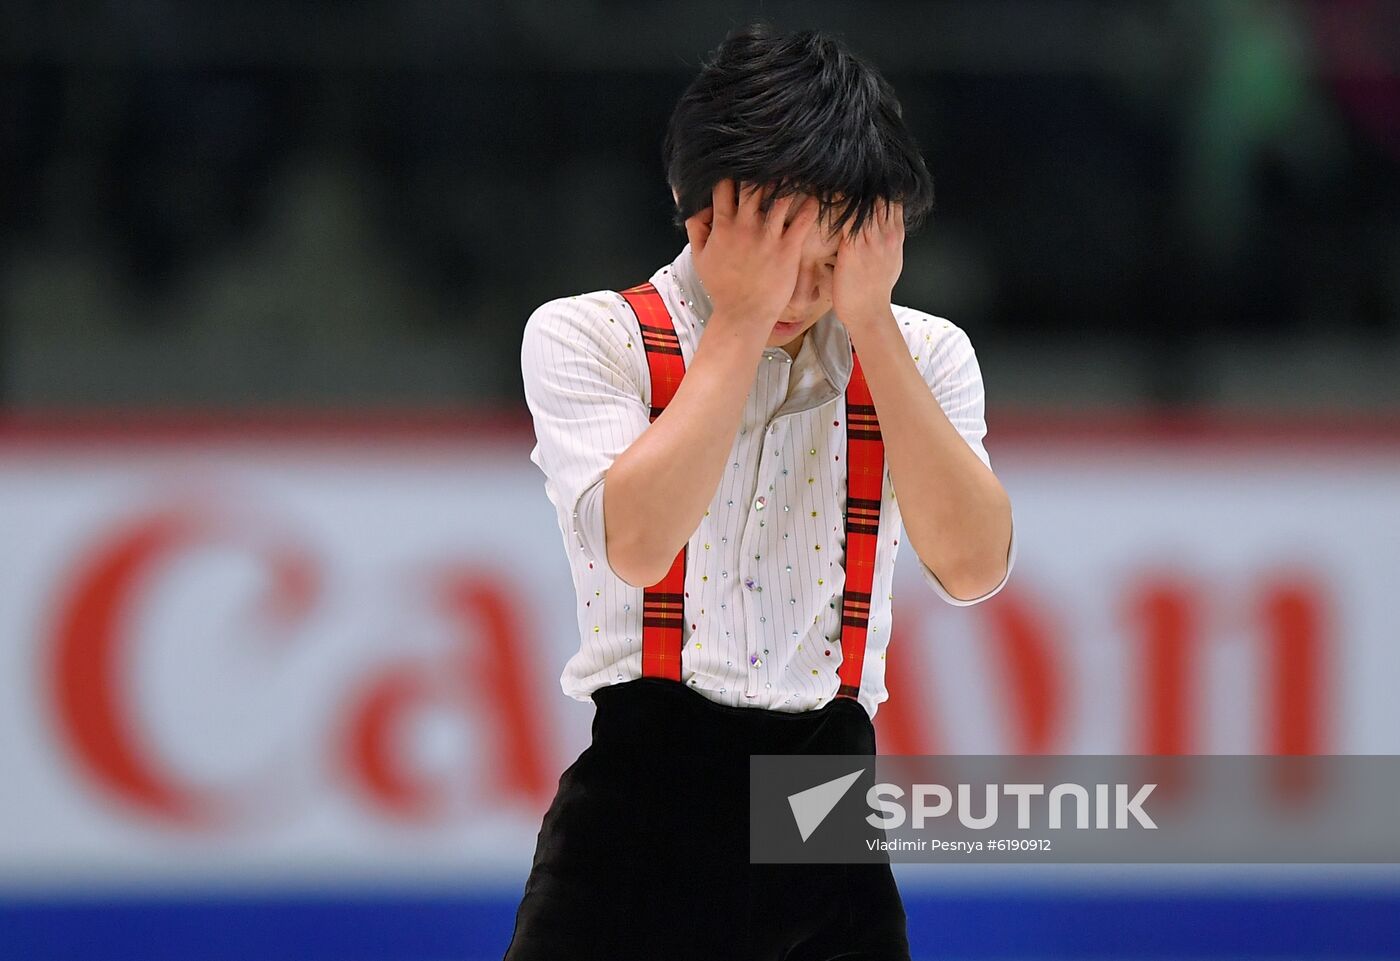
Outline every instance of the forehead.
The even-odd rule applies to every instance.
[[[840,243],[839,235],[832,233],[823,225],[819,225],[818,231],[808,238],[804,250],[809,254],[820,257],[827,257],[836,255],[839,249]]]

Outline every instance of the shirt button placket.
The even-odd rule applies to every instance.
[[[740,560],[744,567],[743,584],[744,618],[747,637],[745,698],[758,696],[764,666],[763,649],[768,646],[766,632],[777,627],[767,623],[768,619],[763,613],[762,594],[764,587],[762,579],[764,549],[761,542],[762,522],[768,517],[770,496],[768,492],[769,476],[777,474],[775,454],[780,453],[781,431],[776,423],[764,431],[756,478],[756,496],[750,501],[744,522]]]

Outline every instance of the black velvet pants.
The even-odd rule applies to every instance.
[[[677,681],[645,677],[596,690],[591,743],[560,777],[557,793],[544,817],[506,961],[691,961],[909,961],[905,913],[889,864],[749,864],[749,754],[875,754],[874,728],[866,711],[853,700],[841,697],[816,710],[799,713],[719,705]]]

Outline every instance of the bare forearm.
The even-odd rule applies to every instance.
[[[796,193],[774,200],[765,214],[759,186],[722,179],[713,186],[713,204],[685,221],[697,272],[714,306],[696,352],[674,397],[661,415],[611,464],[603,483],[603,507],[607,557],[615,573],[634,586],[648,586],[660,580],[699,523],[718,486],[756,370],[763,346],[795,288],[803,243],[816,224],[819,206],[810,195],[798,202]]]
[[[717,311],[710,319],[698,349],[674,397],[660,416],[614,461],[602,486],[608,561],[619,576],[634,586],[648,586],[659,581],[698,525],[717,488],[732,446],[763,343],[753,324],[732,323]]]
[[[1004,574],[1011,531],[1010,500],[996,477],[966,444],[928,388],[912,359],[893,317],[882,316],[880,320],[852,326],[852,338],[861,357],[881,425],[892,484],[896,490],[907,536],[919,557],[957,597],[978,596],[997,584]]]

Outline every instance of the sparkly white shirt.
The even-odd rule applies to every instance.
[[[818,708],[838,690],[845,534],[845,390],[853,367],[850,337],[832,311],[810,328],[795,358],[779,347],[765,348],[758,361],[724,475],[688,546],[681,682],[722,704],[795,712]],[[650,380],[636,314],[618,292],[604,290],[550,300],[531,313],[523,334],[521,359],[524,388],[537,436],[530,458],[540,469],[565,542],[576,593],[581,646],[559,678],[565,694],[583,701],[599,686],[641,677],[642,590],[616,577],[607,560],[603,506],[604,472],[649,425]],[[915,362],[950,421],[987,466],[983,384],[976,356],[966,332],[948,320],[899,305],[891,305]],[[867,643],[858,699],[872,717],[886,696],[884,662],[891,627],[892,573],[904,530],[886,462]],[[674,261],[649,277],[676,323],[683,359],[689,367],[713,308],[693,268],[689,244]],[[920,560],[923,581],[949,604],[974,605],[1001,591],[1017,555],[1014,522],[1004,579],[984,596],[963,600],[952,596]]]

